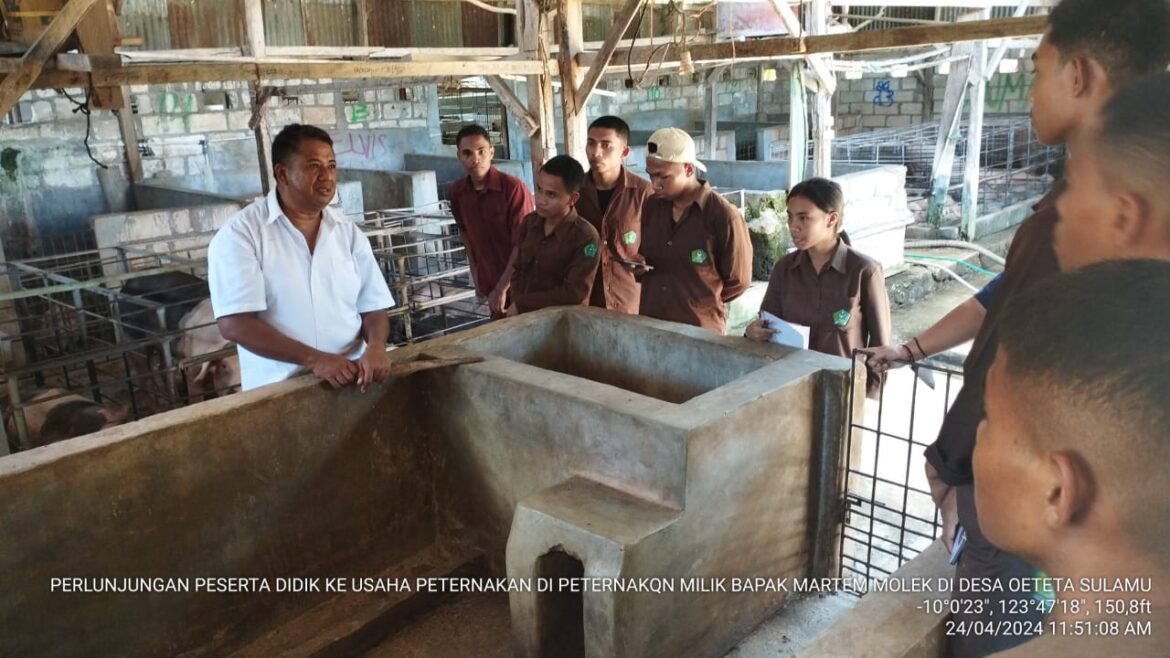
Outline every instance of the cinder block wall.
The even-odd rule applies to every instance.
[[[90,160],[83,143],[88,122],[66,95],[54,90],[33,90],[21,98],[13,116],[0,121],[0,232],[14,226],[43,235],[78,233],[86,230],[89,218],[97,213],[134,211],[122,137],[117,117],[112,111],[93,111],[89,145],[95,159],[110,168],[104,171]],[[204,187],[232,193],[223,186],[254,176],[259,181],[254,135],[248,124],[252,114],[252,99],[247,82],[210,82],[129,87],[128,101],[133,104],[145,179],[170,179],[179,184],[198,179]],[[403,86],[363,81],[325,79],[272,81],[281,94],[269,101],[266,115],[274,133],[290,123],[310,123],[328,130],[334,139],[340,166],[356,169],[401,170],[403,152],[434,152],[438,147],[437,91],[432,85]],[[64,90],[77,101],[85,99],[84,89]]]

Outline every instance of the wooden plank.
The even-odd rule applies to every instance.
[[[370,47],[370,21],[369,0],[355,0],[356,4],[355,8],[357,27],[357,37],[358,45],[362,47]]]
[[[554,128],[552,79],[548,69],[540,73],[530,75],[527,80],[528,108],[538,122],[538,131],[530,137],[530,153],[534,171],[538,171],[545,161],[556,154],[555,132]],[[535,0],[519,0],[517,21],[518,41],[525,55],[539,61],[547,61],[549,44],[547,18],[542,2]]]
[[[704,111],[705,125],[706,151],[704,155],[707,160],[715,160],[715,155],[717,140],[718,83],[723,71],[727,67],[716,67],[706,73],[705,100]]]
[[[497,76],[484,76],[485,80],[510,112],[525,126],[529,138],[539,130],[539,125],[535,119],[505,81]]]
[[[144,179],[144,174],[141,154],[139,150],[137,129],[131,107],[127,106],[117,110],[120,130],[126,153],[128,169],[131,181],[135,183],[140,182]]]
[[[580,0],[558,0],[558,11],[560,19],[560,49],[558,60],[562,88],[561,92],[563,128],[563,135],[566,152],[577,159],[583,164],[587,162],[586,149],[586,128],[584,107],[577,104],[577,85],[581,76],[574,56],[580,52],[583,44],[582,29],[582,17]]]
[[[322,78],[345,79],[388,79],[481,76],[486,63],[471,61],[441,62],[404,62],[294,61],[272,62],[266,59],[250,60],[242,57],[240,62],[193,62],[177,64],[128,64],[117,70],[95,71],[91,74],[55,70],[45,72],[42,80],[38,78],[31,88],[87,87],[91,77],[94,85],[122,86],[141,84],[167,84],[193,82],[256,80],[257,76],[269,79],[301,79]],[[541,61],[510,61],[492,62],[491,69],[499,75],[551,75],[556,69]],[[15,74],[4,76],[5,82]]]
[[[626,33],[644,0],[626,0],[624,5],[616,15],[605,40],[596,54],[596,59],[589,69],[577,93],[576,101],[577,107],[584,108],[587,102],[600,81],[611,60],[618,43]]]
[[[798,18],[786,0],[770,0],[773,9],[781,19],[791,36],[800,37],[804,36],[804,32]],[[836,78],[830,70],[823,55],[810,55],[806,60],[812,68],[820,83],[828,88],[830,94],[836,91]]]
[[[47,62],[70,36],[83,17],[94,7],[98,0],[70,0],[21,59],[21,66],[18,71],[6,76],[0,83],[0,116],[7,115],[19,99],[37,79]]]
[[[836,87],[835,74],[825,66],[823,70],[818,72],[819,85],[816,93],[814,119],[814,175],[827,178],[832,177],[832,143],[834,136],[834,116],[832,106],[832,97]],[[824,34],[828,32],[831,15],[829,0],[813,0],[809,15],[810,32],[814,35]],[[818,59],[816,55],[809,60]]]
[[[783,37],[755,39],[739,42],[689,46],[693,61],[699,63],[764,60],[769,59],[799,57],[822,53],[853,53],[994,39],[1042,35],[1047,26],[1047,15],[907,27],[839,34],[817,35],[803,38]],[[643,66],[657,47],[639,47],[632,49],[619,49],[614,54],[614,61],[625,62],[627,57]],[[654,54],[656,63],[660,58],[667,63],[678,63],[679,52],[676,46],[670,45]],[[576,58],[580,66],[591,66],[597,58],[597,53],[583,53]]]
[[[77,33],[83,52],[92,55],[107,55],[112,56],[120,40],[120,33],[112,0],[99,0],[98,4],[90,11],[78,25]],[[122,88],[116,87],[101,86],[94,88],[89,97],[90,107],[94,109],[110,109],[123,108],[126,104]],[[100,66],[120,66],[120,60]]]
[[[267,103],[269,96],[262,86],[261,76],[257,73],[256,79],[249,83],[253,109],[249,125],[253,128],[259,166],[262,192],[267,195],[275,186],[274,169],[272,158],[272,141],[270,125],[267,119]],[[266,39],[264,27],[263,7],[260,0],[244,0],[245,22],[245,53],[254,57],[264,57],[266,53]]]

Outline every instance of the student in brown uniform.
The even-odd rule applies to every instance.
[[[451,210],[464,242],[478,297],[486,300],[493,318],[503,317],[512,273],[512,264],[509,259],[514,247],[520,222],[533,208],[532,195],[522,181],[498,170],[492,163],[494,148],[485,129],[477,125],[469,125],[462,128],[457,135],[458,158],[468,175],[453,183],[450,190]]]
[[[1047,617],[1031,626],[1033,639],[998,656],[1018,658],[1085,657],[1165,658],[1170,652],[1170,495],[1170,324],[1170,262],[1161,259],[1101,262],[1048,280],[1014,297],[1000,326],[998,352],[987,378],[986,417],[979,427],[973,458],[976,502],[983,530],[991,541],[1039,566],[1050,579],[1054,596]]]
[[[520,226],[518,242],[513,258],[515,264],[511,285],[513,304],[508,311],[509,316],[552,306],[588,304],[599,261],[599,238],[596,230],[572,208],[579,198],[585,174],[580,164],[570,156],[562,155],[551,158],[545,163],[536,177],[535,211],[527,216]]]
[[[1018,228],[1007,256],[1004,275],[985,312],[976,300],[965,302],[917,338],[879,353],[870,361],[879,371],[894,359],[921,358],[975,338],[964,366],[964,384],[945,418],[937,440],[925,451],[927,476],[932,495],[942,514],[944,544],[951,550],[957,524],[962,526],[967,538],[956,569],[956,579],[991,578],[1001,590],[990,594],[991,603],[1021,600],[1021,592],[1012,591],[1008,585],[1036,575],[1036,568],[993,545],[980,531],[974,502],[971,460],[977,425],[984,416],[984,383],[998,343],[998,329],[1009,300],[1059,271],[1052,235],[1059,218],[1056,202],[1065,185],[1061,180],[1035,208],[1035,213]],[[1068,143],[1071,159],[1077,159],[1078,148],[1100,110],[1113,94],[1143,75],[1165,70],[1170,61],[1170,0],[1063,0],[1050,14],[1046,32],[1034,56],[1035,74],[1032,92],[1032,122],[1040,141],[1050,144]],[[948,636],[948,656],[981,656],[1019,644],[1029,635],[973,633]],[[989,597],[984,593],[954,590],[956,619],[969,629],[988,622],[989,616],[963,613]],[[1034,606],[1026,616],[989,618],[1000,622],[1038,619]]]
[[[774,267],[761,308],[787,322],[809,327],[809,349],[851,359],[854,350],[888,343],[890,336],[890,310],[881,263],[851,248],[847,234],[842,229],[845,200],[841,186],[827,178],[813,178],[795,185],[788,195],[788,225],[797,251],[787,254]],[[746,337],[766,343],[776,331],[767,327],[761,318],[747,326]],[[867,396],[877,399],[882,379],[871,370],[867,382]]]
[[[589,304],[594,306],[637,315],[639,308],[641,288],[636,278],[637,258],[642,233],[641,220],[643,204],[652,193],[649,181],[630,173],[623,163],[630,150],[628,145],[630,130],[626,122],[616,116],[603,116],[590,123],[586,148],[590,169],[586,177],[576,209],[579,215],[590,222],[601,236],[600,264]]]
[[[643,209],[641,254],[647,267],[642,278],[641,315],[698,326],[721,333],[726,331],[726,304],[740,296],[751,283],[752,250],[747,227],[738,210],[697,176],[706,167],[697,160],[693,138],[680,129],[668,128],[653,132],[647,147],[646,168],[656,195],[645,202]]]

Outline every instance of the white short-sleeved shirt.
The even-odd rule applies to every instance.
[[[359,358],[365,347],[361,337],[361,314],[393,307],[395,302],[380,271],[367,238],[357,226],[330,207],[325,208],[315,249],[311,255],[306,241],[280,208],[275,190],[234,215],[214,236],[208,251],[211,298],[215,318],[253,312],[283,334],[320,351]],[[300,371],[299,365],[262,357],[238,346],[244,391],[287,379]]]

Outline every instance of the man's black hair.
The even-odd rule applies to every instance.
[[[272,152],[273,165],[279,164],[288,165],[291,158],[298,150],[302,142],[308,140],[321,141],[333,147],[333,142],[329,134],[322,129],[315,126],[302,124],[291,124],[282,129],[273,141]]]
[[[580,163],[572,157],[567,155],[559,155],[550,159],[542,166],[541,171],[560,178],[563,182],[566,191],[570,194],[580,191],[585,178],[585,173]]]
[[[461,143],[463,139],[473,136],[481,136],[491,145],[491,138],[487,130],[478,124],[468,124],[461,128],[457,134],[456,139],[456,143],[457,149],[461,148]]]
[[[1170,63],[1170,0],[1064,0],[1052,10],[1049,19],[1049,41],[1060,52],[1062,59],[1077,56],[1085,56],[1100,62],[1105,69],[1114,88],[1118,90],[1141,76],[1165,70]]]
[[[1107,103],[1101,113],[1101,125],[1095,139],[1095,149],[1100,170],[1111,186],[1136,187],[1148,197],[1148,201],[1160,199],[1154,210],[1165,213],[1169,208],[1166,182],[1170,177],[1170,73],[1163,72],[1142,79],[1118,91]]]
[[[589,126],[590,130],[596,128],[613,130],[620,138],[628,144],[630,139],[630,128],[626,121],[616,116],[607,115],[595,119]]]

